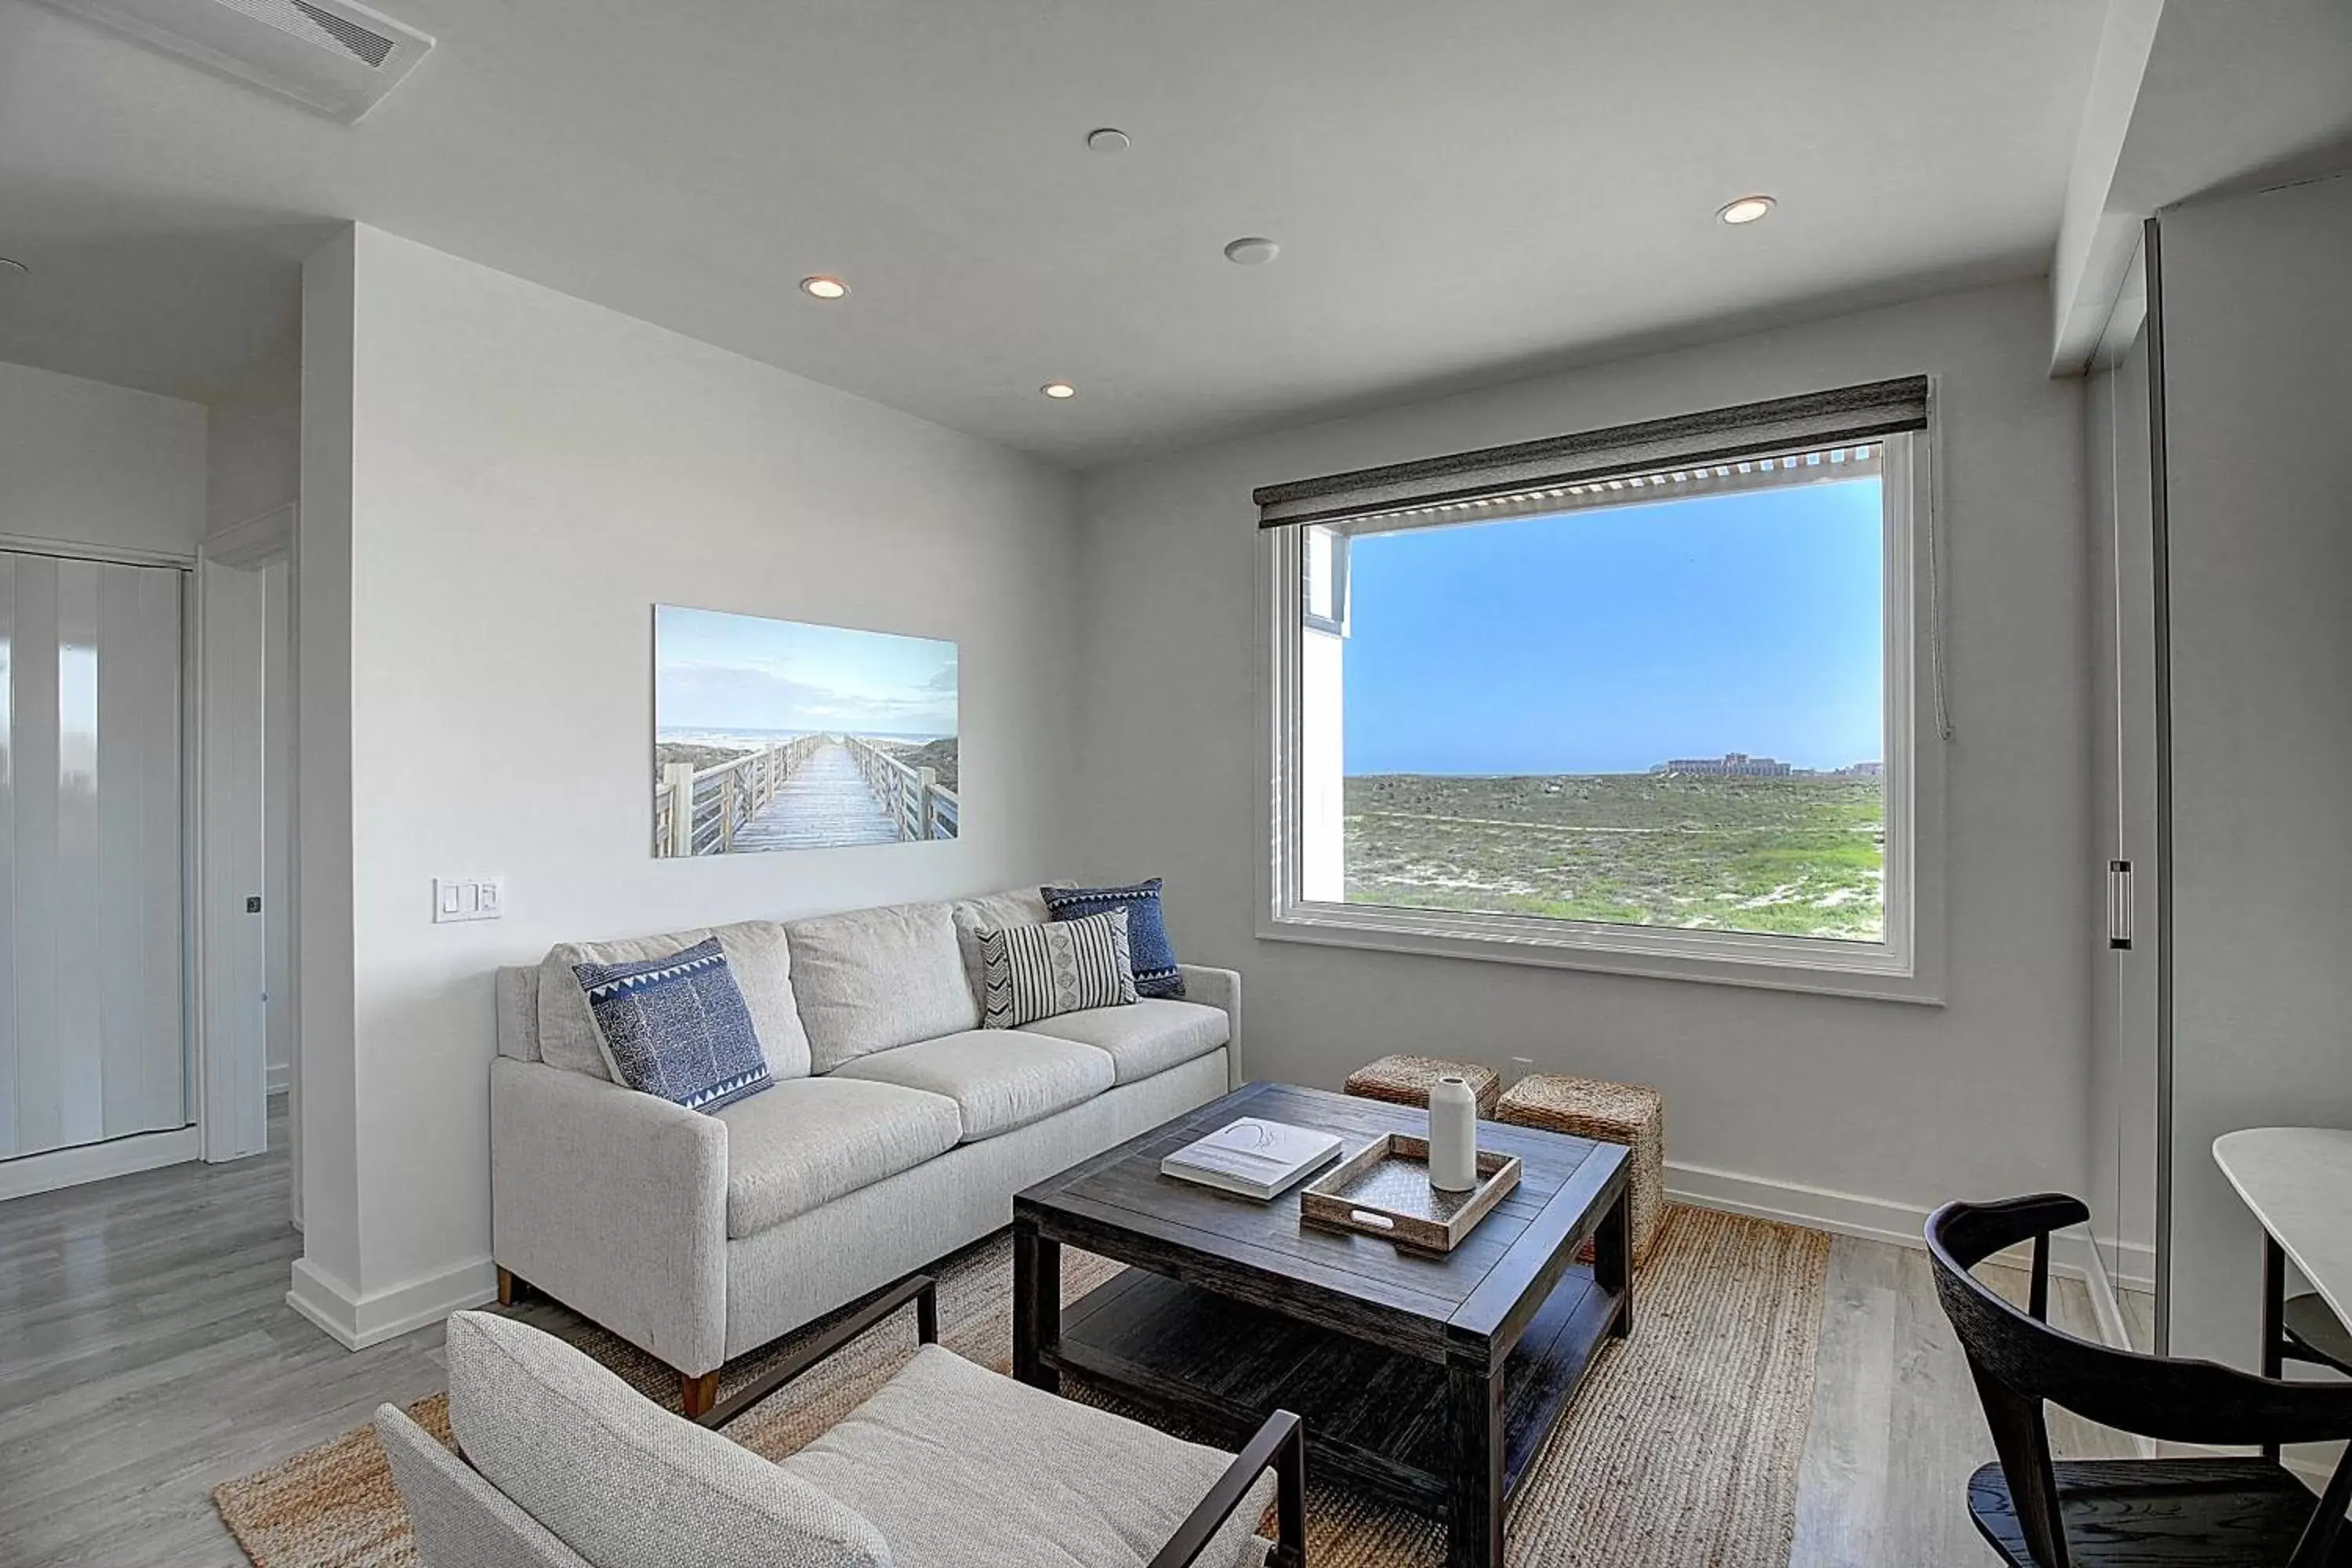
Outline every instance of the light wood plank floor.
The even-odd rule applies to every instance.
[[[445,1386],[440,1331],[432,1328],[357,1354],[343,1352],[283,1304],[299,1238],[288,1225],[287,1164],[282,1152],[226,1166],[181,1166],[0,1205],[0,1563],[12,1568],[244,1565],[209,1502],[209,1489],[362,1424],[380,1401],[410,1402]],[[1960,1486],[1990,1448],[1957,1345],[1937,1306],[1923,1254],[1842,1237],[1833,1245],[1812,1428],[1803,1466],[1794,1568],[1982,1568],[1992,1561],[1966,1522]],[[2055,1442],[2072,1455],[2128,1452],[2120,1439],[2077,1424],[2053,1429]],[[2079,1332],[2092,1323],[2083,1287],[2061,1280],[2053,1313]],[[283,1116],[272,1116],[271,1145],[283,1150]],[[2021,1291],[2024,1277],[2001,1270],[2003,1287]]]

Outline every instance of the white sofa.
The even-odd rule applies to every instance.
[[[774,1086],[708,1115],[627,1089],[608,1078],[571,963],[666,955],[713,933],[701,930],[592,948],[559,946],[541,966],[499,971],[499,1055],[491,1072],[493,1248],[503,1296],[527,1282],[677,1369],[689,1415],[709,1407],[719,1366],[1009,1224],[1016,1191],[1215,1098],[1238,1080],[1239,976],[1230,971],[1186,967],[1187,1001],[1156,1000],[1051,1017],[1013,1030],[980,1030],[975,929],[1046,919],[1043,899],[1034,888],[977,899],[716,928],[762,1040]]]

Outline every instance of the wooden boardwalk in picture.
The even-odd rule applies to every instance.
[[[655,791],[654,850],[657,856],[694,856],[795,848],[873,845],[958,837],[961,804],[952,787],[941,784],[934,768],[912,766],[897,755],[898,745],[852,735],[810,733],[699,769],[686,762],[663,764]]]
[[[733,829],[732,852],[894,843],[902,837],[898,825],[866,781],[845,743],[829,741],[796,767],[778,788],[774,799]]]

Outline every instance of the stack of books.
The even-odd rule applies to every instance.
[[[1255,1118],[1243,1118],[1163,1157],[1162,1174],[1263,1201],[1270,1200],[1339,1157],[1342,1141],[1335,1134]]]

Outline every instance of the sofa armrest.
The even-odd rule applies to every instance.
[[[725,1359],[727,1128],[719,1120],[578,1072],[499,1056],[491,1064],[493,1256],[498,1265],[688,1375],[709,1372]]]
[[[1242,1020],[1241,1005],[1242,975],[1234,970],[1180,963],[1180,973],[1185,984],[1185,999],[1221,1008],[1229,1017],[1228,1061],[1230,1084],[1237,1087],[1247,1079],[1242,1069]]]

